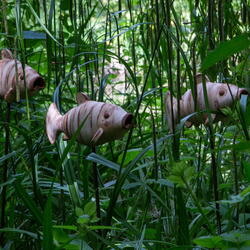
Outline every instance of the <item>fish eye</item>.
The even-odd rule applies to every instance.
[[[220,89],[219,92],[219,96],[221,96],[225,95],[225,90],[224,89]]]
[[[104,118],[107,119],[108,119],[110,115],[108,113],[104,113]]]
[[[22,74],[19,74],[19,79],[21,80],[25,79],[24,78]]]

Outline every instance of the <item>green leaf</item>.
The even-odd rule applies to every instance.
[[[243,34],[232,39],[232,40],[220,43],[218,47],[207,55],[202,65],[201,70],[204,71],[207,69],[220,61],[224,60],[229,57],[245,49],[249,48],[250,44],[249,35],[245,34]]]
[[[243,190],[240,194],[240,196],[245,197],[249,195],[250,193],[250,186],[249,186]]]
[[[220,248],[224,246],[223,241],[221,236],[205,236],[198,238],[194,239],[194,243],[200,246],[210,248]]]
[[[64,233],[64,230],[60,228],[54,228],[54,225],[53,228],[53,236],[55,240],[56,241],[62,243],[66,243],[70,240],[71,240],[69,236],[65,231]]]
[[[78,217],[84,214],[84,212],[82,208],[76,207],[75,212]]]
[[[111,161],[110,161],[103,157],[95,153],[91,153],[86,157],[86,161],[87,160],[94,162],[98,164],[101,164],[117,171],[119,171],[120,166],[117,164]]]
[[[52,226],[52,212],[51,199],[51,195],[50,195],[46,203],[45,208],[43,219],[43,236],[44,234],[43,243],[43,249],[46,250],[54,249],[53,244]]]
[[[85,214],[83,215],[82,215],[77,219],[77,223],[82,224],[87,224],[90,220],[90,219],[89,215]]]
[[[170,175],[168,178],[168,180],[177,185],[177,187],[183,187],[181,188],[185,187],[185,184],[181,178],[181,177],[173,175]]]
[[[14,151],[1,157],[0,158],[0,163],[1,163],[10,158],[14,156],[16,156],[16,151]]]
[[[225,150],[232,149],[236,151],[249,151],[250,147],[250,145],[249,141],[244,141],[234,144],[228,145],[221,148],[219,149],[221,150]]]
[[[124,162],[124,165],[126,165],[134,159],[142,150],[142,148],[133,148],[135,149],[130,149],[127,151],[126,158]],[[121,164],[122,160],[123,154],[120,154],[118,158],[118,163]],[[147,151],[150,152],[151,152],[152,155],[152,151]]]
[[[84,214],[86,214],[90,216],[91,216],[95,215],[96,211],[96,206],[95,202],[90,201],[90,202],[87,203],[84,207]]]
[[[0,228],[0,232],[10,232],[14,233],[25,234],[37,240],[38,240],[38,238],[37,234],[29,231],[19,229],[13,228]]]
[[[240,244],[247,242],[248,242],[248,246],[249,246],[249,242],[247,241],[250,241],[250,234],[248,233],[246,233],[238,231],[231,231],[233,232],[226,233],[221,235],[224,240],[226,241],[235,243]]]
[[[250,182],[250,163],[246,161],[243,161],[242,163],[244,167],[244,172],[246,177],[249,182]]]
[[[54,225],[53,228],[63,229],[68,230],[77,231],[77,227],[72,225]]]

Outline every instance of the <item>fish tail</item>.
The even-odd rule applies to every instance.
[[[174,120],[174,123],[176,122],[177,112],[176,114],[177,108],[176,106],[177,100],[173,95],[172,97],[173,103],[172,101],[173,106],[172,108],[171,101],[171,94],[169,90],[166,94],[165,100],[166,112],[166,116],[168,124],[168,126],[171,132],[173,132],[173,126],[175,126],[176,125],[172,123],[173,119]],[[172,117],[172,109],[173,111],[173,118]]]
[[[6,49],[2,49],[1,54],[2,59],[6,58],[9,59],[14,59],[12,52],[10,50],[5,48]]]
[[[63,131],[62,126],[63,121],[63,117],[59,112],[55,103],[52,103],[49,108],[46,117],[46,132],[48,137],[51,144],[54,144],[59,134]]]

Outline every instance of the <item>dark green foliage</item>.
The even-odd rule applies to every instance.
[[[248,0],[225,1],[157,0],[98,1],[88,0],[39,0],[1,0],[0,5],[0,48],[10,48],[18,59],[36,69],[46,79],[46,88],[34,97],[9,105],[0,99],[0,247],[7,249],[191,249],[248,249],[250,245],[249,225],[250,215],[250,150],[249,133],[250,119],[249,98],[244,95],[234,108],[221,110],[232,119],[226,124],[209,124],[209,127],[185,128],[186,117],[181,120],[173,134],[169,133],[165,120],[164,95],[169,90],[178,98],[189,88],[195,96],[195,73],[204,71],[211,80],[230,83],[243,87],[250,87],[249,34],[250,13]],[[53,100],[63,114],[76,105],[75,96],[78,91],[86,92],[92,99],[118,104],[136,116],[136,125],[122,140],[113,142],[92,149],[76,143],[76,134],[66,143],[60,136],[55,145],[50,145],[45,132],[45,115],[50,104]]]

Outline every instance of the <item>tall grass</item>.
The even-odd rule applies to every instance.
[[[47,88],[34,97],[9,105],[0,100],[0,147],[1,241],[0,245],[7,249],[115,249],[120,248],[153,249],[231,248],[248,247],[250,166],[249,161],[249,107],[245,96],[234,110],[225,110],[233,120],[227,124],[211,124],[207,127],[185,128],[183,119],[171,135],[165,121],[164,95],[169,89],[178,99],[189,88],[196,99],[195,73],[203,71],[210,79],[250,87],[249,70],[249,3],[245,1],[192,1],[188,0],[172,1],[165,0],[93,1],[66,1],[42,0],[8,1],[2,0],[0,19],[1,25],[0,48],[11,48],[20,60],[38,70],[46,78]],[[44,131],[44,122],[47,109],[53,100],[63,114],[76,105],[75,96],[78,91],[86,92],[93,100],[112,102],[133,113],[136,119],[136,126],[121,140],[105,144],[94,149],[78,144],[74,137],[66,143],[60,136],[55,145],[50,145]],[[110,69],[115,64],[118,69]]]

